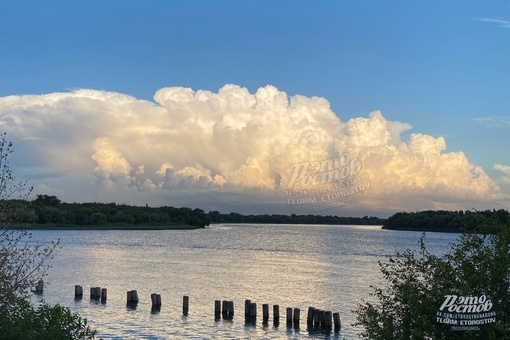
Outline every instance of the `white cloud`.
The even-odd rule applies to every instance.
[[[68,174],[68,182],[51,181],[52,187],[65,193],[67,184],[75,178],[86,190],[72,190],[74,196],[61,198],[70,201],[120,201],[143,205],[149,198],[153,204],[177,204],[194,200],[198,204],[209,202],[217,207],[241,203],[246,205],[265,204],[279,205],[281,209],[295,209],[299,207],[285,207],[284,190],[289,182],[295,164],[333,159],[347,153],[358,161],[363,170],[370,178],[370,189],[353,201],[351,208],[373,211],[421,209],[427,204],[438,205],[466,200],[489,201],[505,197],[495,182],[478,166],[471,164],[463,152],[447,152],[444,138],[415,133],[402,141],[401,133],[412,128],[408,123],[387,121],[379,111],[343,123],[330,108],[329,102],[323,98],[298,96],[288,97],[286,93],[272,86],[260,87],[253,95],[245,88],[235,85],[226,85],[216,92],[177,87],[161,88],[154,96],[155,103],[118,93],[92,90],[76,90],[71,92],[24,96],[0,97],[0,123],[11,139],[23,140],[23,162],[47,172]]]
[[[501,27],[506,28],[510,28],[510,20],[505,18],[479,18],[478,20],[480,21],[493,23],[497,24]]]
[[[495,165],[494,163],[494,169],[499,171],[503,173],[502,180],[506,183],[510,183],[510,166],[496,163]]]
[[[488,117],[474,118],[472,120],[487,127],[510,127],[510,117],[500,116],[496,116],[492,117]]]

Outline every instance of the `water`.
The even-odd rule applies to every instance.
[[[417,247],[420,232],[388,231],[372,226],[266,225],[229,225],[213,225],[201,230],[135,231],[34,231],[34,237],[44,243],[60,237],[62,246],[53,260],[42,298],[49,304],[61,304],[80,314],[103,339],[320,339],[325,338],[356,339],[358,330],[352,326],[356,316],[352,312],[363,298],[369,300],[370,286],[383,282],[377,262],[399,250]],[[308,306],[340,313],[342,328],[340,334],[309,333],[306,328],[306,317]],[[443,253],[449,249],[449,243],[456,239],[457,234],[427,233],[426,245],[432,252]],[[214,319],[214,300],[233,300],[236,311],[232,321]],[[259,316],[254,326],[244,323],[244,299],[249,299],[257,303]],[[285,322],[286,307],[301,308],[301,329],[287,328]],[[108,298],[105,304],[89,299],[90,286],[108,288]],[[137,289],[140,300],[135,310],[126,306],[126,293]],[[162,309],[155,313],[151,311],[150,293],[162,294]],[[281,323],[278,328],[272,325],[272,307],[275,303],[280,306]],[[267,326],[262,325],[262,303],[270,303],[270,320]],[[187,317],[182,316],[182,300],[184,295],[190,296],[190,311]],[[74,285],[82,285],[85,293],[82,300],[74,301]]]

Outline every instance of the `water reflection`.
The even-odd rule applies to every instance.
[[[248,225],[222,225],[201,230],[185,231],[36,231],[33,236],[45,239],[61,238],[63,246],[53,261],[44,295],[45,301],[51,304],[60,303],[80,313],[106,339],[258,338],[287,339],[324,338],[325,334],[306,330],[306,311],[309,306],[340,312],[343,328],[339,334],[330,333],[331,338],[356,338],[356,331],[351,325],[354,320],[352,311],[371,291],[369,286],[381,281],[377,261],[408,247],[416,248],[420,233],[387,231],[372,227],[344,226]],[[426,242],[432,244],[432,252],[444,252],[457,235],[430,233]],[[232,300],[236,306],[233,320],[215,319],[215,300]],[[244,318],[244,302],[247,298],[257,302],[259,310],[255,324],[246,324]],[[285,313],[286,307],[301,308],[301,323],[299,329],[286,327]],[[108,289],[108,300],[104,305],[88,300],[87,290],[97,285]],[[126,305],[126,291],[137,290],[141,301],[135,307]],[[150,296],[154,293],[161,294],[162,302],[160,310],[153,312]],[[280,325],[274,328],[272,317],[272,307],[275,303],[280,306]],[[85,291],[83,301],[73,301],[75,284],[83,285]],[[267,324],[263,324],[261,307],[264,302],[270,305],[271,316]],[[188,317],[182,317],[182,303],[184,294],[191,298]]]

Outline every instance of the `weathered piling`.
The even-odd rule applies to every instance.
[[[75,299],[77,300],[82,299],[83,295],[83,287],[80,285],[75,285]]]
[[[228,316],[231,320],[234,316],[234,300],[233,302],[232,300],[228,302],[228,306],[229,308],[228,312]]]
[[[263,304],[262,307],[263,323],[267,324],[269,319],[269,304]]]
[[[249,315],[251,319],[256,319],[257,313],[257,304],[253,302],[251,302],[249,311],[250,311]]]
[[[300,319],[300,309],[298,308],[294,308],[293,320],[294,328],[299,329]]]
[[[105,288],[101,288],[100,293],[100,297],[101,303],[106,303],[107,297],[107,289]]]
[[[332,312],[330,311],[325,311],[324,316],[325,314],[324,327],[323,325],[323,330],[330,332],[332,328]]]
[[[315,309],[314,307],[313,314],[313,328],[318,329],[319,327],[319,309]]]
[[[215,314],[215,318],[216,320],[220,319],[221,309],[221,301],[219,300],[215,300],[215,308],[214,310]]]
[[[136,290],[132,290],[127,292],[127,303],[133,305],[137,304],[139,301],[138,294]]]
[[[160,294],[152,293],[151,296],[151,300],[152,304],[151,311],[153,313],[158,313],[161,309],[161,296]]]
[[[333,314],[334,326],[334,330],[335,332],[339,332],[341,328],[341,325],[340,316],[338,312],[334,313]]]
[[[324,329],[325,321],[325,311],[323,310],[319,310],[319,323],[318,328],[320,329]]]
[[[247,299],[245,301],[245,318],[248,319],[250,315],[250,310],[251,300]]]
[[[161,295],[159,294],[153,293],[152,295],[151,293],[151,298],[152,306],[161,306]]]
[[[222,302],[222,317],[225,319],[232,319],[234,315],[234,303],[233,301],[225,300],[223,301]]]
[[[90,290],[90,299],[97,300],[99,300],[101,297],[101,287],[91,287]]]
[[[228,301],[224,300],[222,302],[222,316],[224,319],[227,318],[228,312]]]
[[[42,294],[44,289],[44,282],[43,280],[39,280],[36,286],[35,285],[35,289],[34,292],[37,293]]]
[[[183,296],[183,315],[186,316],[188,315],[189,309],[189,296]]]
[[[287,327],[292,327],[292,308],[288,307],[287,309],[286,307],[286,319]]]
[[[280,321],[279,305],[273,305],[273,322],[275,326],[278,326]]]
[[[307,319],[307,323],[308,329],[309,329],[313,328],[314,318],[314,312],[315,308],[310,306],[311,307],[308,307]]]

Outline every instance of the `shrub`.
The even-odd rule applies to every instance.
[[[378,263],[387,285],[382,287],[373,287],[372,301],[363,301],[355,312],[357,319],[355,325],[363,328],[361,335],[366,338],[375,339],[510,339],[510,283],[510,255],[509,251],[510,235],[508,224],[503,225],[494,220],[483,222],[477,233],[462,234],[457,242],[451,245],[451,251],[440,257],[429,253],[425,247],[424,236],[420,239],[418,251],[407,250],[390,257],[388,261]],[[496,314],[496,322],[480,325],[479,330],[457,331],[450,325],[438,322],[436,314],[445,300],[445,295],[476,297],[486,296],[494,307],[490,310]]]

